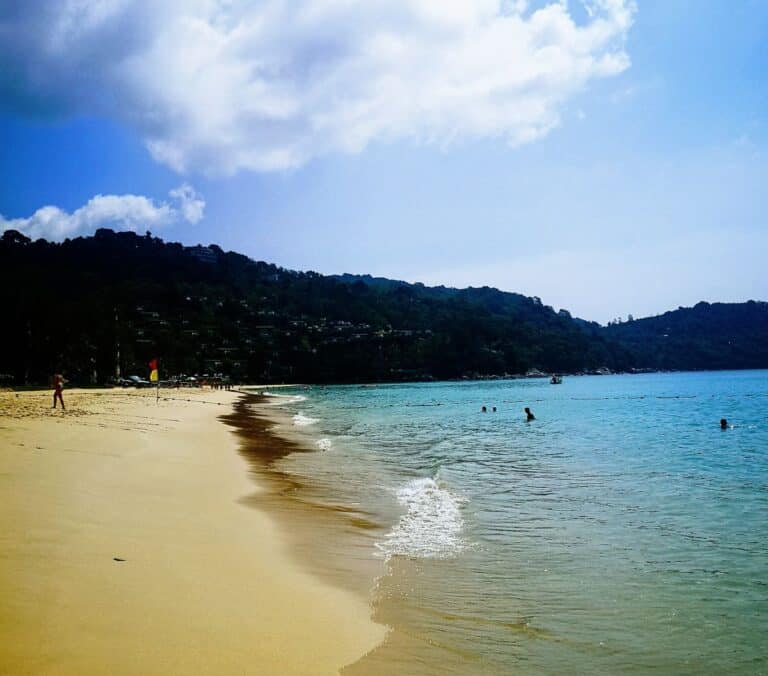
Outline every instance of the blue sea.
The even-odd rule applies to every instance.
[[[724,674],[768,674],[768,371],[743,371],[568,377],[558,386],[545,379],[299,388],[274,399],[291,414],[295,430],[318,452],[292,455],[282,462],[282,470],[324,486],[335,502],[363,514],[375,527],[363,529],[357,555],[381,562],[369,591],[375,617],[393,629],[380,648],[346,671],[352,674]],[[527,423],[523,409],[530,406],[537,419]],[[728,419],[728,429],[720,430],[720,418]]]

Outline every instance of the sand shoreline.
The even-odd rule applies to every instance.
[[[248,508],[248,497],[261,492],[238,449],[238,440],[218,418],[231,410],[239,395],[231,392],[173,391],[157,405],[153,392],[116,390],[67,390],[67,413],[50,411],[50,392],[0,393],[0,630],[0,673],[238,673],[333,674],[381,643],[386,629],[370,620],[370,607],[364,598],[310,575],[290,554],[285,535],[268,513]]]
[[[321,485],[315,476],[297,472],[291,461],[301,454],[320,452],[312,434],[293,424],[294,407],[292,403],[246,391],[234,405],[232,412],[221,416],[221,420],[231,427],[239,439],[239,451],[248,462],[260,490],[244,498],[244,503],[265,512],[273,518],[284,533],[297,563],[310,572],[335,586],[352,591],[369,604],[373,603],[372,593],[379,577],[385,573],[385,560],[374,556],[376,541],[383,537],[388,527],[362,505],[346,503],[339,499],[338,485]]]

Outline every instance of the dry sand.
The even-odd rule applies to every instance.
[[[0,672],[46,674],[332,674],[374,648],[383,638],[386,630],[372,621],[366,599],[323,582],[302,569],[290,556],[283,533],[267,515],[246,505],[244,498],[257,490],[248,474],[246,461],[237,451],[237,439],[217,417],[231,409],[235,393],[180,390],[156,404],[153,392],[121,390],[64,390],[68,411],[51,411],[51,392],[0,392]]]

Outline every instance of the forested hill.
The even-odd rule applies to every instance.
[[[664,370],[768,368],[768,302],[749,301],[745,303],[713,303],[701,302],[691,308],[681,308],[656,316],[608,326],[603,334],[619,342],[631,352],[636,363],[650,368]]]
[[[162,375],[221,373],[246,381],[355,382],[518,374],[533,368],[567,373],[606,368],[619,371],[635,368],[706,368],[766,366],[766,304],[732,305],[731,323],[713,323],[701,336],[707,347],[698,352],[690,348],[697,336],[684,321],[686,340],[661,340],[654,322],[684,311],[606,328],[578,320],[542,304],[540,300],[489,288],[453,289],[347,275],[334,277],[290,271],[212,246],[185,247],[147,235],[99,230],[95,235],[54,244],[9,231],[0,238],[0,298],[6,320],[0,336],[0,373],[13,382],[45,382],[51,372],[62,371],[75,381],[105,382],[119,373],[146,375],[146,362],[158,356]],[[737,336],[738,349],[724,350],[722,346]],[[741,309],[752,324],[742,323]],[[695,365],[684,360],[698,354]]]

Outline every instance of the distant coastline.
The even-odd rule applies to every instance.
[[[552,374],[748,369],[768,367],[768,302],[700,303],[654,317],[616,321],[606,326],[572,317],[569,312],[548,307],[539,298],[487,288],[452,289],[353,275],[339,277],[291,271],[211,246],[188,247],[129,232],[97,231],[96,235],[55,243],[30,239],[10,229],[0,237],[0,302],[10,322],[0,336],[0,386],[47,382],[55,371],[76,384],[106,384],[130,376],[147,378],[149,360],[159,361],[160,378],[225,378],[232,382],[362,383],[513,377],[535,371]],[[49,293],[66,278],[67,294]]]

